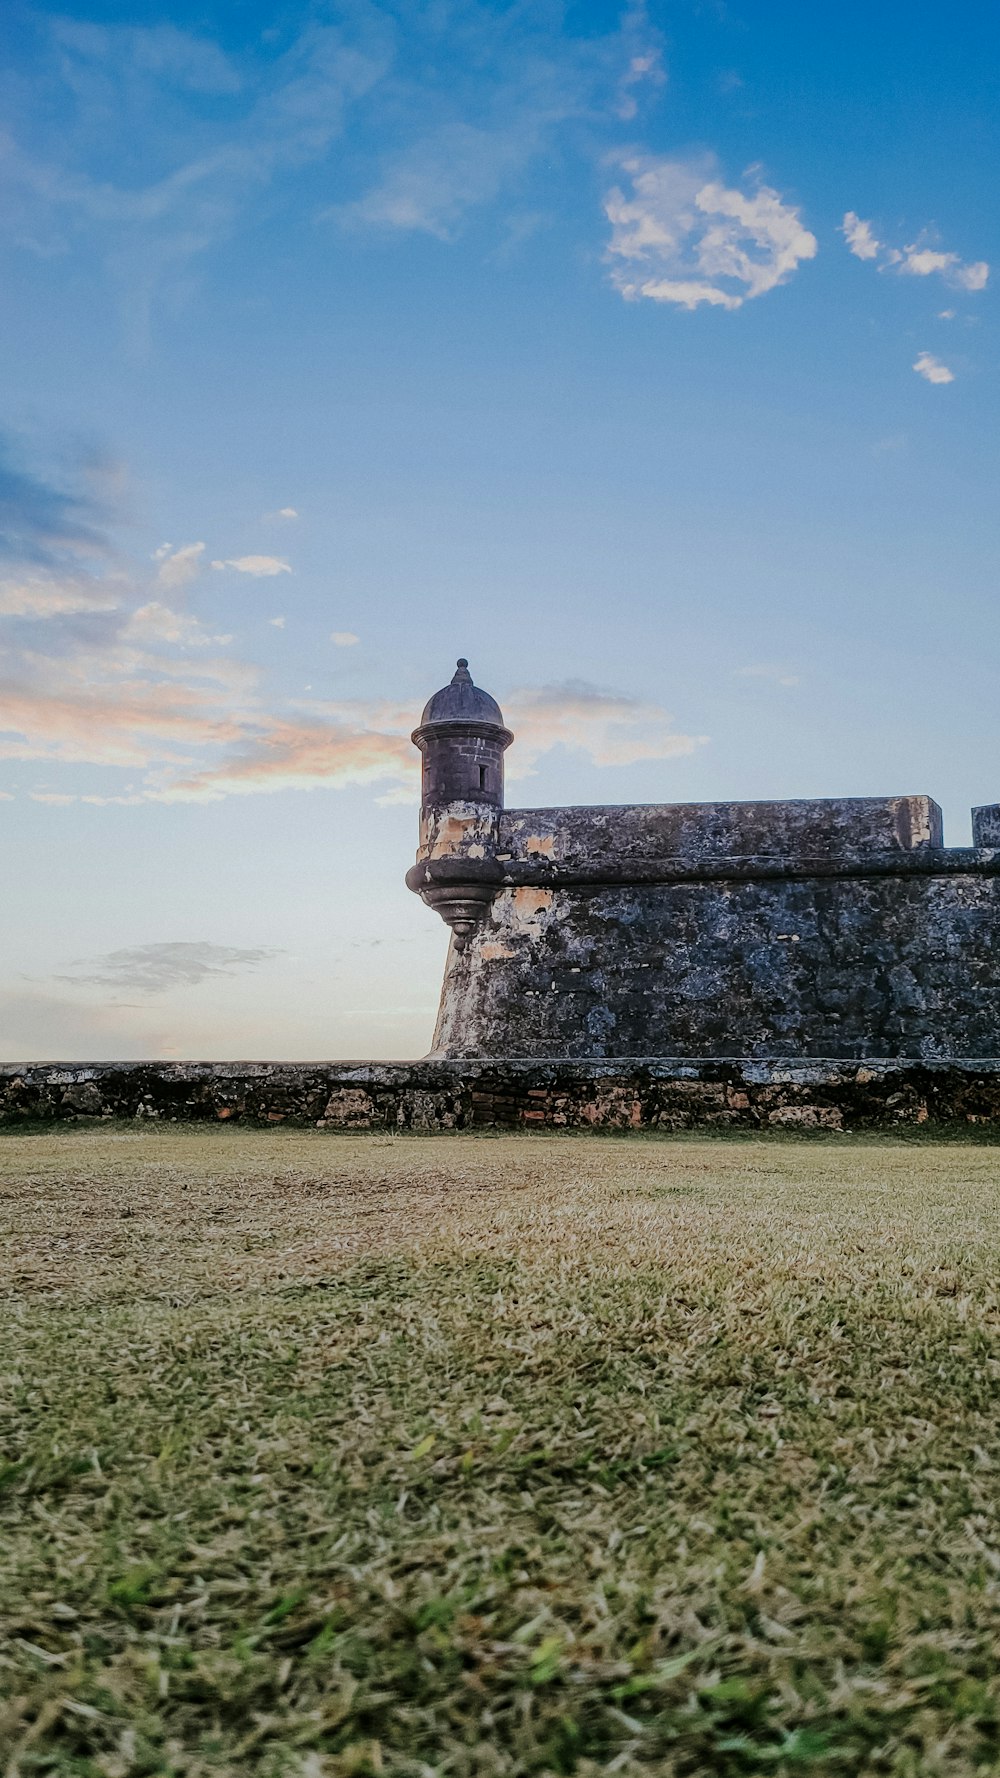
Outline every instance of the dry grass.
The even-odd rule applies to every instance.
[[[543,1774],[974,1774],[1000,1771],[1000,1334],[996,1150],[942,1145],[459,1136],[429,1139],[108,1128],[0,1140],[0,1247],[5,1285],[0,1380],[0,1772],[200,1778]]]

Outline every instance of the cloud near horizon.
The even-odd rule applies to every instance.
[[[26,544],[28,563],[12,561],[10,577],[0,580],[0,615],[8,629],[0,656],[0,761],[77,768],[70,781],[27,784],[22,793],[48,806],[217,801],[227,797],[372,784],[386,796],[417,794],[419,759],[409,739],[419,708],[386,699],[294,700],[274,694],[265,669],[228,653],[234,637],[217,633],[176,601],[199,574],[205,544],[161,545],[141,571],[110,559],[100,574],[82,567],[92,547],[90,531],[59,530],[64,568],[35,564],[32,538]],[[677,733],[663,708],[579,681],[564,684],[516,689],[506,701],[519,741],[511,763],[513,777],[532,775],[541,756],[557,746],[577,749],[599,767],[688,754],[704,739]],[[25,477],[11,484],[13,509],[22,496],[30,514],[44,504],[42,480]],[[289,571],[278,558],[246,557],[232,564],[252,574]],[[329,634],[334,646],[352,648],[359,637],[346,629]],[[13,511],[12,537],[31,529],[18,509]],[[81,789],[78,767],[96,768]]]
[[[264,947],[242,948],[195,941],[171,941],[118,949],[73,965],[73,972],[54,978],[73,985],[118,988],[147,995],[161,994],[175,988],[196,986],[209,979],[253,970],[281,953],[276,949]]]
[[[646,299],[691,310],[703,304],[731,311],[787,282],[803,261],[814,258],[819,248],[815,237],[802,223],[799,210],[766,185],[756,184],[748,192],[722,184],[712,156],[688,160],[629,155],[618,162],[631,184],[630,194],[617,185],[607,194],[604,211],[613,228],[607,250],[612,282],[626,300]]]
[[[25,649],[0,677],[0,760],[105,768],[105,776],[83,790],[42,788],[33,795],[53,803],[213,802],[229,797],[369,784],[416,795],[419,762],[409,738],[418,710],[383,700],[300,701],[283,707],[268,704],[257,668],[205,651],[206,645],[226,640],[202,632],[195,619],[149,603],[123,614],[113,638],[96,647],[63,635],[49,653]],[[511,778],[532,776],[542,755],[559,746],[579,750],[600,767],[689,755],[706,738],[678,733],[662,707],[577,681],[563,685],[520,688],[505,701],[518,741],[510,760]],[[106,782],[106,770],[130,774],[125,786]]]

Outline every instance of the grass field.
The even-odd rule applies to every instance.
[[[846,1138],[828,1142],[462,1135],[428,1138],[106,1128],[0,1139],[0,1774],[337,1777],[341,1775],[686,1774],[964,1774],[1000,1772],[1000,1150]]]

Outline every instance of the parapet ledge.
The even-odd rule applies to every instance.
[[[525,886],[544,888],[658,884],[1000,874],[1000,804],[974,810],[974,847],[944,848],[941,808],[928,796],[902,796],[892,798],[808,800],[776,802],[567,807],[487,812],[464,805],[433,822],[406,882],[453,927],[460,950],[498,890]]]
[[[568,867],[596,866],[611,862],[640,864],[655,860],[682,859],[691,864],[737,859],[776,860],[856,859],[944,847],[941,808],[927,795],[896,797],[556,808],[505,811],[499,818],[497,860],[510,865],[547,862]]]

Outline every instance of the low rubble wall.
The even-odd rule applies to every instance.
[[[828,1131],[956,1124],[993,1126],[1000,1136],[1000,1061],[783,1061],[639,1059],[592,1061],[426,1061],[411,1063],[133,1063],[0,1065],[0,1123],[8,1129],[39,1123],[116,1119],[310,1126],[331,1130],[393,1129],[431,1132],[482,1127],[681,1130],[699,1127]]]

